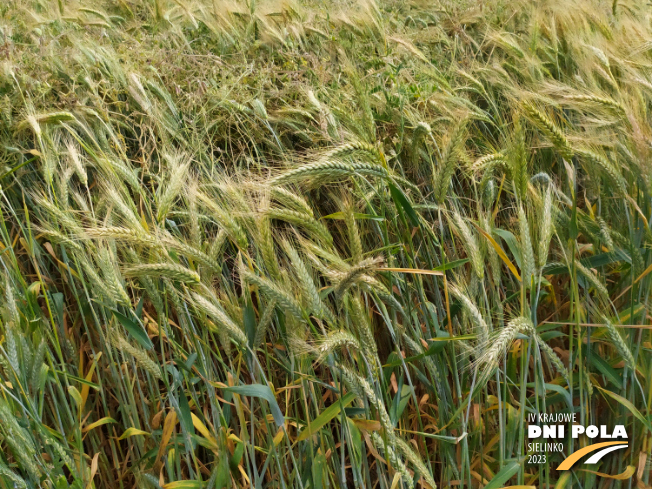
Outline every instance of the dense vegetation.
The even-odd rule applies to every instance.
[[[325,2],[224,2],[220,0],[5,0],[0,6],[0,488],[323,488],[504,487],[649,488],[652,441],[652,337],[650,323],[652,272],[652,7],[643,1],[541,0]],[[557,473],[563,454],[549,453],[546,464],[527,464],[527,413],[573,411],[583,424],[626,424],[630,446],[604,458],[600,464]],[[565,454],[594,441],[583,438],[566,443]]]

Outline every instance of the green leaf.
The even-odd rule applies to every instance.
[[[573,405],[571,396],[569,391],[560,386],[555,384],[545,383],[544,386],[546,390],[555,392],[561,398],[565,400],[569,410],[573,411]],[[525,387],[532,388],[538,387],[533,383],[527,383]],[[548,400],[551,398],[549,397],[546,399]]]
[[[270,405],[273,417],[278,427],[283,426],[285,421],[284,416],[269,386],[258,384],[254,384],[250,385],[246,385],[222,388],[224,391],[246,396],[256,397],[267,400]]]
[[[34,161],[38,158],[38,156],[34,156],[34,157],[10,169],[5,173],[1,175],[0,176],[0,181],[15,172],[21,168]]]
[[[625,407],[652,433],[652,425],[649,420],[644,417],[640,412],[630,401],[623,397],[599,386],[596,386],[599,390],[618,402]]]
[[[153,344],[149,338],[145,330],[137,323],[118,312],[114,310],[111,311],[116,318],[125,328],[132,337],[144,348],[148,350],[153,349]]]
[[[461,335],[450,337],[446,331],[440,331],[441,336],[436,337],[429,340],[434,342],[449,341],[460,341],[478,338],[476,334],[471,334]]]
[[[520,270],[521,266],[521,257],[520,248],[518,242],[513,234],[509,231],[504,230],[499,228],[494,228],[493,231],[505,241],[514,258]]]
[[[590,268],[595,268],[617,262],[622,261],[627,261],[631,262],[631,258],[622,250],[618,249],[613,252],[597,254],[581,260],[580,261],[585,267]]]
[[[206,439],[201,436],[194,434],[195,435],[190,435],[191,439],[196,443],[204,448],[213,449],[215,448],[215,444]]]
[[[631,258],[621,250],[616,250],[615,252],[603,253],[586,258],[581,259],[580,263],[587,268],[596,268],[618,262],[625,261],[631,264]],[[569,268],[564,264],[557,265],[544,267],[544,275],[556,275],[569,273]]]
[[[217,471],[215,485],[212,487],[216,488],[220,488],[227,487],[229,482],[229,469],[228,450],[225,456],[219,457],[218,465],[215,470]]]
[[[316,433],[339,414],[342,407],[348,406],[356,397],[354,393],[350,392],[345,396],[332,404],[327,408],[316,418],[311,422],[308,425],[298,436],[297,441],[301,441],[305,440]]]
[[[315,457],[311,466],[313,485],[314,489],[324,489],[324,475],[328,468],[328,464],[324,454],[320,450]]]
[[[230,469],[233,471],[237,471],[238,465],[239,465],[244,453],[244,443],[240,442],[236,442],[236,444],[233,455],[230,457],[229,461]]]
[[[53,307],[54,310],[58,319],[57,324],[61,331],[61,327],[64,323],[64,297],[62,293],[57,292],[52,294],[51,295]]]
[[[99,390],[99,385],[87,380],[67,373],[63,371],[56,370],[52,371],[59,375],[63,375],[70,379],[80,383],[80,384],[89,386],[95,390]]]
[[[441,331],[437,334],[442,335],[429,340],[431,343],[427,351],[420,354],[390,362],[381,366],[384,368],[394,367],[403,365],[403,363],[412,363],[425,357],[439,353],[446,347],[444,342],[453,341],[463,341],[477,338],[477,334],[458,335],[460,336],[450,337],[446,331]],[[393,357],[389,356],[388,359]]]
[[[569,487],[569,483],[574,473],[573,471],[564,471],[558,480],[554,487],[554,489],[565,489]]]
[[[623,383],[621,377],[615,369],[601,357],[597,353],[593,352],[590,356],[590,364],[594,367],[599,371],[611,382],[618,387],[622,387]]]
[[[175,481],[162,485],[163,489],[201,489],[205,484],[201,481]]]
[[[363,444],[362,434],[360,430],[353,420],[349,418],[346,418],[346,423],[349,430],[351,447],[351,454],[353,458],[353,462],[359,464],[361,461],[362,446]]]
[[[453,269],[465,264],[470,261],[468,258],[464,258],[466,259],[462,259],[451,261],[434,268],[433,270],[438,271],[442,271],[442,272]]]
[[[191,372],[191,370],[198,356],[197,352],[193,352],[193,353],[189,355],[186,361],[181,363],[178,363],[179,366],[183,365],[183,367],[187,372]]]
[[[538,335],[546,342],[558,337],[566,337],[569,336],[559,331],[548,331]]]
[[[484,488],[485,489],[495,489],[504,487],[506,482],[519,471],[521,464],[517,461],[512,461],[506,465],[503,469],[498,472]]]
[[[401,190],[392,183],[390,181],[389,186],[390,192],[395,203],[398,209],[404,211],[407,215],[414,226],[417,227],[419,226],[419,220],[418,216],[411,205],[407,198]]]
[[[447,341],[451,340],[450,334],[446,331],[440,331],[442,330],[436,332],[437,336],[434,338],[432,338],[427,351],[424,354],[424,356],[429,355],[440,353],[444,350]]]
[[[140,299],[136,307],[135,313],[137,318],[140,320],[142,320],[142,314],[144,303],[144,294]]]
[[[400,418],[406,407],[411,397],[412,392],[412,388],[407,385],[402,385],[399,401],[397,408],[396,415],[396,419],[400,419]],[[397,392],[397,398],[399,395]]]
[[[192,435],[195,434],[190,408],[189,404],[184,391],[181,391],[178,400],[180,416],[180,420],[183,428]]]

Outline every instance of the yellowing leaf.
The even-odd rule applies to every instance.
[[[77,272],[71,268],[65,263],[59,260],[55,253],[51,243],[45,242],[43,246],[53,258],[57,261],[59,265],[67,271],[67,272],[72,274],[76,278],[80,278]],[[41,236],[43,235],[38,235]]]
[[[91,472],[90,479],[86,487],[86,489],[90,489],[93,485],[92,481],[98,470],[98,462],[100,453],[99,452],[94,455],[94,456],[91,463]]]
[[[351,419],[352,422],[360,429],[368,431],[377,431],[381,429],[380,422],[375,420],[361,419]]]
[[[101,351],[94,359],[85,378],[85,380],[91,383],[92,381],[92,377],[98,361],[102,354]],[[83,411],[89,392],[90,388],[90,384],[82,385],[81,398],[81,408]]]
[[[171,437],[177,422],[177,418],[176,411],[173,409],[168,412],[168,413],[165,419],[162,433],[161,442],[157,455],[156,460],[156,464],[160,460]]]
[[[227,439],[237,443],[243,443],[241,439],[236,436],[236,435],[232,433],[228,435]]]
[[[521,278],[516,268],[512,262],[511,262],[502,248],[494,239],[492,236],[474,223],[474,225],[481,234],[488,240],[499,256],[503,262],[507,265],[510,270],[519,281],[521,281]]]
[[[118,440],[122,440],[133,436],[144,435],[149,435],[149,433],[142,430],[137,429],[137,428],[132,427],[125,430],[125,431],[118,439]]]
[[[247,485],[249,485],[250,481],[250,479],[247,473],[242,466],[243,465],[238,465],[238,468],[241,474],[245,480]]]
[[[626,480],[632,477],[636,470],[636,467],[629,465],[625,471],[620,474],[612,475],[599,472],[593,471],[586,469],[579,469],[579,470],[590,473],[595,474],[599,476],[611,479],[622,480]]]
[[[213,437],[208,429],[198,417],[193,413],[191,413],[192,421],[194,426],[206,439],[212,446],[216,450],[218,447],[216,439]]]
[[[285,434],[284,427],[279,427],[279,428],[276,434],[273,439],[273,442],[274,446],[278,446],[281,442],[282,441]]]
[[[202,481],[175,481],[161,486],[165,489],[202,489]]]
[[[638,283],[638,282],[651,272],[652,272],[652,265],[650,265],[650,266],[646,268],[646,270],[641,273],[642,274],[638,276],[634,282],[634,284]]]
[[[82,405],[82,397],[79,391],[73,386],[68,386],[68,391],[71,396],[75,401],[78,407],[81,409]]]
[[[400,473],[398,472],[396,472],[393,479],[390,489],[395,489],[398,487],[400,480]]]

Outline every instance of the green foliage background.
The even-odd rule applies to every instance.
[[[646,2],[583,0],[412,2],[235,2],[199,0],[8,0],[0,8],[0,488],[305,488],[520,487],[650,488],[652,369],[650,322],[652,185],[652,10]],[[582,424],[626,425],[629,445],[593,465],[562,473],[555,470],[565,454],[549,453],[544,464],[528,464],[526,418],[532,412],[576,412]],[[565,455],[594,441],[566,440]]]

